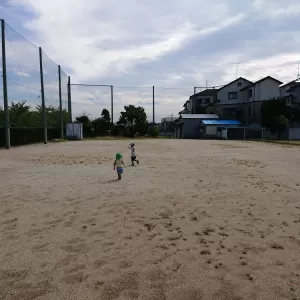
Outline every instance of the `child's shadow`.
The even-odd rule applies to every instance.
[[[103,184],[107,184],[117,182],[121,180],[118,179],[110,179],[112,180],[104,181]]]

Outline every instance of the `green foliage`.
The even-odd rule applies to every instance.
[[[148,131],[148,125],[147,116],[143,107],[137,107],[133,105],[128,105],[130,106],[124,106],[125,111],[121,112],[121,115],[118,124],[122,124],[124,125],[126,129],[128,134],[132,136],[137,132],[141,135],[145,135]]]
[[[24,145],[34,143],[38,143],[43,142],[44,138],[44,129],[42,128],[17,128],[13,127],[10,129],[11,145],[13,146]],[[48,128],[47,132],[48,136],[48,140],[51,140],[59,138],[61,133],[59,128]],[[2,128],[0,128],[0,147],[4,147],[5,145],[5,130],[2,126]]]
[[[34,109],[29,105],[28,105],[26,101],[23,101],[18,103],[12,102],[9,106],[9,119],[11,131],[11,145],[19,145],[33,143],[43,141],[43,130],[42,107],[37,105]],[[48,139],[50,140],[54,138],[60,138],[60,112],[59,107],[50,106],[45,108],[46,110],[46,114],[48,133]],[[4,111],[2,107],[0,107],[0,126],[4,126]],[[66,124],[68,120],[68,112],[65,110],[62,111],[63,117],[63,124]],[[1,142],[1,146],[4,146],[4,142],[5,138],[4,134],[4,130],[5,129],[1,128],[0,138]]]
[[[110,123],[111,121],[111,119],[109,111],[105,108],[102,110],[101,116],[106,122]]]
[[[107,118],[101,117],[103,118],[98,118],[92,121],[92,128],[93,126],[94,135],[99,136],[108,135],[109,131],[112,129],[112,126],[110,122],[110,117],[109,119]]]
[[[157,127],[153,127],[149,128],[148,134],[153,137],[157,137],[159,135],[159,131]]]
[[[276,134],[280,137],[282,133],[286,130],[288,125],[290,121],[293,121],[295,109],[287,106],[284,99],[271,99],[271,100],[264,102],[261,107],[261,125],[269,130],[271,133]]]

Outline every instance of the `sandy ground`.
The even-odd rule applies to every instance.
[[[112,166],[114,154],[120,150],[124,155],[125,163],[129,164],[128,141],[91,141],[29,146],[0,151],[0,299],[77,300],[92,299],[195,300],[202,299],[227,300],[254,299],[291,300],[300,298],[300,149],[260,143],[216,141],[160,140],[138,140],[137,149],[141,163],[138,167],[126,167],[123,181],[117,181]]]

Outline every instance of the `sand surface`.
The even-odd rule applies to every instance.
[[[130,167],[128,141],[90,141],[35,145],[0,151],[0,299],[37,300],[84,299],[122,300],[134,299],[149,300],[196,300],[200,299],[229,300],[254,299],[291,300],[300,298],[300,149],[260,143],[218,141],[158,140],[137,140],[136,145],[141,164],[136,167]],[[117,181],[116,173],[112,170],[113,156],[119,151],[123,153],[126,166],[123,181]]]

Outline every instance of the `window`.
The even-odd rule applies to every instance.
[[[237,99],[237,92],[229,92],[228,95],[228,99],[230,100]]]
[[[242,85],[242,82],[238,82],[237,85],[239,87],[243,86]]]
[[[248,97],[252,97],[252,89],[249,89],[248,92]]]
[[[237,110],[236,108],[224,108],[223,111],[223,116],[227,116],[229,117],[236,116]]]

